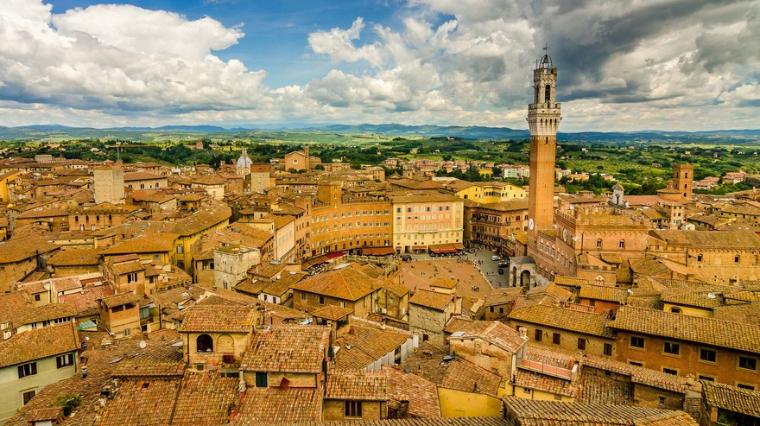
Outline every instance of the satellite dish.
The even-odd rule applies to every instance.
[[[145,349],[147,345],[146,342],[147,341],[141,340],[139,343],[140,350],[141,349]]]

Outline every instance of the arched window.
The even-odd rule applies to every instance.
[[[213,340],[208,334],[202,334],[197,337],[196,342],[196,348],[197,352],[213,352]]]
[[[545,101],[546,103],[550,102],[551,96],[551,86],[547,84],[545,87]]]

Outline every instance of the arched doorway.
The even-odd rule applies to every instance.
[[[530,272],[526,270],[521,272],[520,277],[520,286],[523,287],[529,287],[530,285]]]

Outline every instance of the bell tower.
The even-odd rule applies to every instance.
[[[534,92],[534,100],[529,106],[527,119],[531,135],[530,152],[529,200],[528,223],[529,231],[533,232],[552,228],[554,208],[553,203],[556,151],[556,134],[561,119],[560,114],[560,104],[556,102],[556,92],[557,70],[547,52],[537,64],[533,72]]]

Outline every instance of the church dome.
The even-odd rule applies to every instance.
[[[243,169],[247,169],[251,167],[252,163],[253,164],[251,159],[249,158],[247,154],[247,150],[244,148],[240,156],[237,161],[237,168]]]

